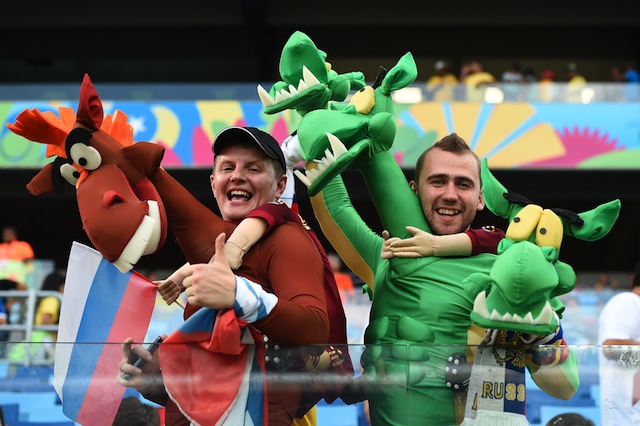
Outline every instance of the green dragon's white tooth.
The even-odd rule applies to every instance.
[[[303,66],[303,71],[302,69],[303,74],[303,78],[308,87],[320,84],[320,82],[312,72],[305,66]]]
[[[507,312],[502,317],[502,321],[507,322],[514,322],[514,317],[511,313]]]
[[[320,164],[318,163],[316,168],[309,170],[306,173],[307,178],[311,181],[309,182],[313,182],[320,176],[321,172],[321,171],[317,169],[320,167]]]
[[[341,142],[339,138],[334,135],[330,133],[326,132],[326,135],[330,144],[333,153],[336,159],[345,154],[347,150],[346,146]]]
[[[299,93],[309,88],[308,87],[308,86],[302,78],[299,82],[297,89],[298,93]]]
[[[310,187],[311,183],[311,181],[306,177],[304,173],[303,173],[299,170],[294,170],[294,175],[298,177],[298,178],[306,187]]]
[[[295,86],[291,85],[289,85],[289,91],[292,97],[298,93],[298,91]]]
[[[325,157],[324,157],[327,161],[331,163],[335,162],[336,158],[335,157],[332,153],[330,149],[326,148],[324,152],[325,153]]]
[[[522,323],[524,319],[517,314],[513,314],[511,320],[511,322],[518,323]]]
[[[539,316],[536,318],[535,323],[538,324],[551,324],[554,314],[553,310],[550,305],[548,301],[547,301]]]
[[[268,107],[274,105],[274,100],[268,92],[260,85],[258,85],[257,89],[259,97],[264,107]]]
[[[528,324],[534,324],[534,321],[532,313],[529,311],[524,317],[522,322]]]
[[[317,164],[316,171],[317,169],[319,173],[323,172],[328,166],[324,157],[321,162]]]
[[[498,311],[494,309],[491,313],[489,319],[492,320],[502,321],[503,320],[503,316],[502,315],[498,313]]]
[[[479,315],[489,320],[490,314],[486,305],[486,291],[481,291],[476,297],[474,301],[474,305],[473,310]]]
[[[291,94],[284,88],[276,92],[275,98],[275,102],[276,104],[284,101],[290,98]]]

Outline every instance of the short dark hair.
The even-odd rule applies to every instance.
[[[416,163],[414,182],[419,183],[423,165],[429,153],[435,149],[439,149],[459,155],[470,153],[476,160],[478,164],[478,172],[480,176],[481,165],[480,160],[463,138],[462,138],[454,132],[444,137],[428,148],[421,154]]]
[[[41,285],[40,290],[45,291],[59,291],[59,286],[65,282],[65,276],[61,273],[57,271],[53,271],[48,274],[44,278]]]
[[[136,397],[132,396],[123,399],[113,422],[113,426],[160,426],[160,417],[157,409],[150,405],[141,401]]]
[[[578,413],[573,412],[569,412],[556,415],[547,422],[545,426],[595,426],[595,423],[590,419]]]

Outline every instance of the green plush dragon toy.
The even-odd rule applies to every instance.
[[[362,72],[337,73],[326,60],[328,55],[323,51],[317,48],[313,41],[304,33],[300,31],[296,31],[289,37],[282,51],[279,66],[279,70],[282,80],[277,82],[267,92],[262,86],[258,84],[258,93],[266,114],[273,114],[287,110],[296,110],[302,117],[311,111],[328,108],[329,104],[334,101],[341,102],[345,100],[352,89],[359,89],[365,87],[366,83]]]
[[[505,329],[538,335],[545,335],[558,329],[558,319],[554,312],[562,312],[563,306],[556,297],[572,291],[576,283],[576,276],[571,266],[559,260],[559,252],[564,235],[587,241],[596,241],[607,235],[617,219],[621,205],[620,200],[614,200],[599,206],[592,210],[578,214],[564,209],[545,209],[520,196],[509,191],[492,175],[485,158],[482,163],[482,178],[487,208],[497,215],[509,220],[506,235],[498,247],[499,256],[488,275],[479,273],[473,274],[465,280],[468,292],[475,300],[471,319],[480,326],[493,329]]]
[[[346,106],[342,103],[353,89],[360,89],[366,86],[364,74],[360,72],[337,73],[327,61],[327,54],[316,47],[315,43],[304,33],[296,30],[288,39],[282,51],[279,63],[279,70],[282,80],[275,83],[268,92],[259,84],[257,88],[258,95],[263,105],[265,114],[274,114],[287,110],[294,110],[303,118],[308,112],[331,107],[337,109]],[[293,175],[293,169],[301,160],[298,150],[297,136],[294,131],[281,145],[286,161],[287,187],[280,198],[297,211],[295,200],[295,181]]]

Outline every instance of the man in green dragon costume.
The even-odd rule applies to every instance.
[[[355,94],[347,107],[329,105],[329,108],[306,111],[298,127],[299,150],[303,159],[315,165],[314,159],[325,157],[314,170],[298,176],[309,188],[315,213],[327,237],[351,269],[367,283],[373,303],[365,339],[367,347],[362,360],[365,382],[374,384],[366,389],[371,409],[371,420],[374,425],[452,425],[461,423],[463,404],[455,396],[445,379],[447,364],[452,353],[466,352],[468,343],[479,344],[486,332],[471,323],[475,295],[491,280],[480,280],[475,287],[464,280],[477,273],[490,277],[495,270],[496,255],[484,253],[463,258],[471,253],[467,232],[476,212],[485,206],[480,189],[480,164],[471,151],[445,152],[445,157],[467,165],[463,170],[464,185],[472,185],[470,203],[448,208],[440,207],[438,214],[457,224],[457,228],[434,229],[439,220],[428,220],[433,211],[421,194],[422,180],[418,179],[411,187],[389,150],[395,137],[395,120],[391,93],[413,82],[418,72],[409,52],[388,72],[383,69],[373,87],[365,87]],[[364,223],[351,204],[339,173],[348,168],[358,169],[362,174],[385,227],[394,236],[403,238],[411,235],[406,228],[407,224],[422,229],[435,239],[449,240],[449,244],[442,242],[441,246],[450,248],[434,251],[441,256],[384,259],[380,256],[384,240]],[[569,357],[556,366],[532,368],[532,378],[552,395],[567,399],[575,393],[578,381],[575,357]],[[618,212],[614,207],[615,213],[599,220],[605,236],[615,221]],[[528,322],[530,316],[519,310],[515,312]],[[500,194],[490,194],[492,200],[497,200]],[[341,139],[349,148],[340,146]],[[497,330],[505,324],[495,324]],[[493,328],[493,323],[482,326]]]

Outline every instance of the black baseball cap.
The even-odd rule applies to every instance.
[[[277,141],[268,133],[254,127],[231,126],[222,130],[215,139],[213,145],[213,153],[217,155],[225,145],[240,140],[251,141],[256,142],[261,149],[271,158],[277,160],[284,170],[286,170],[286,165],[284,155]]]

